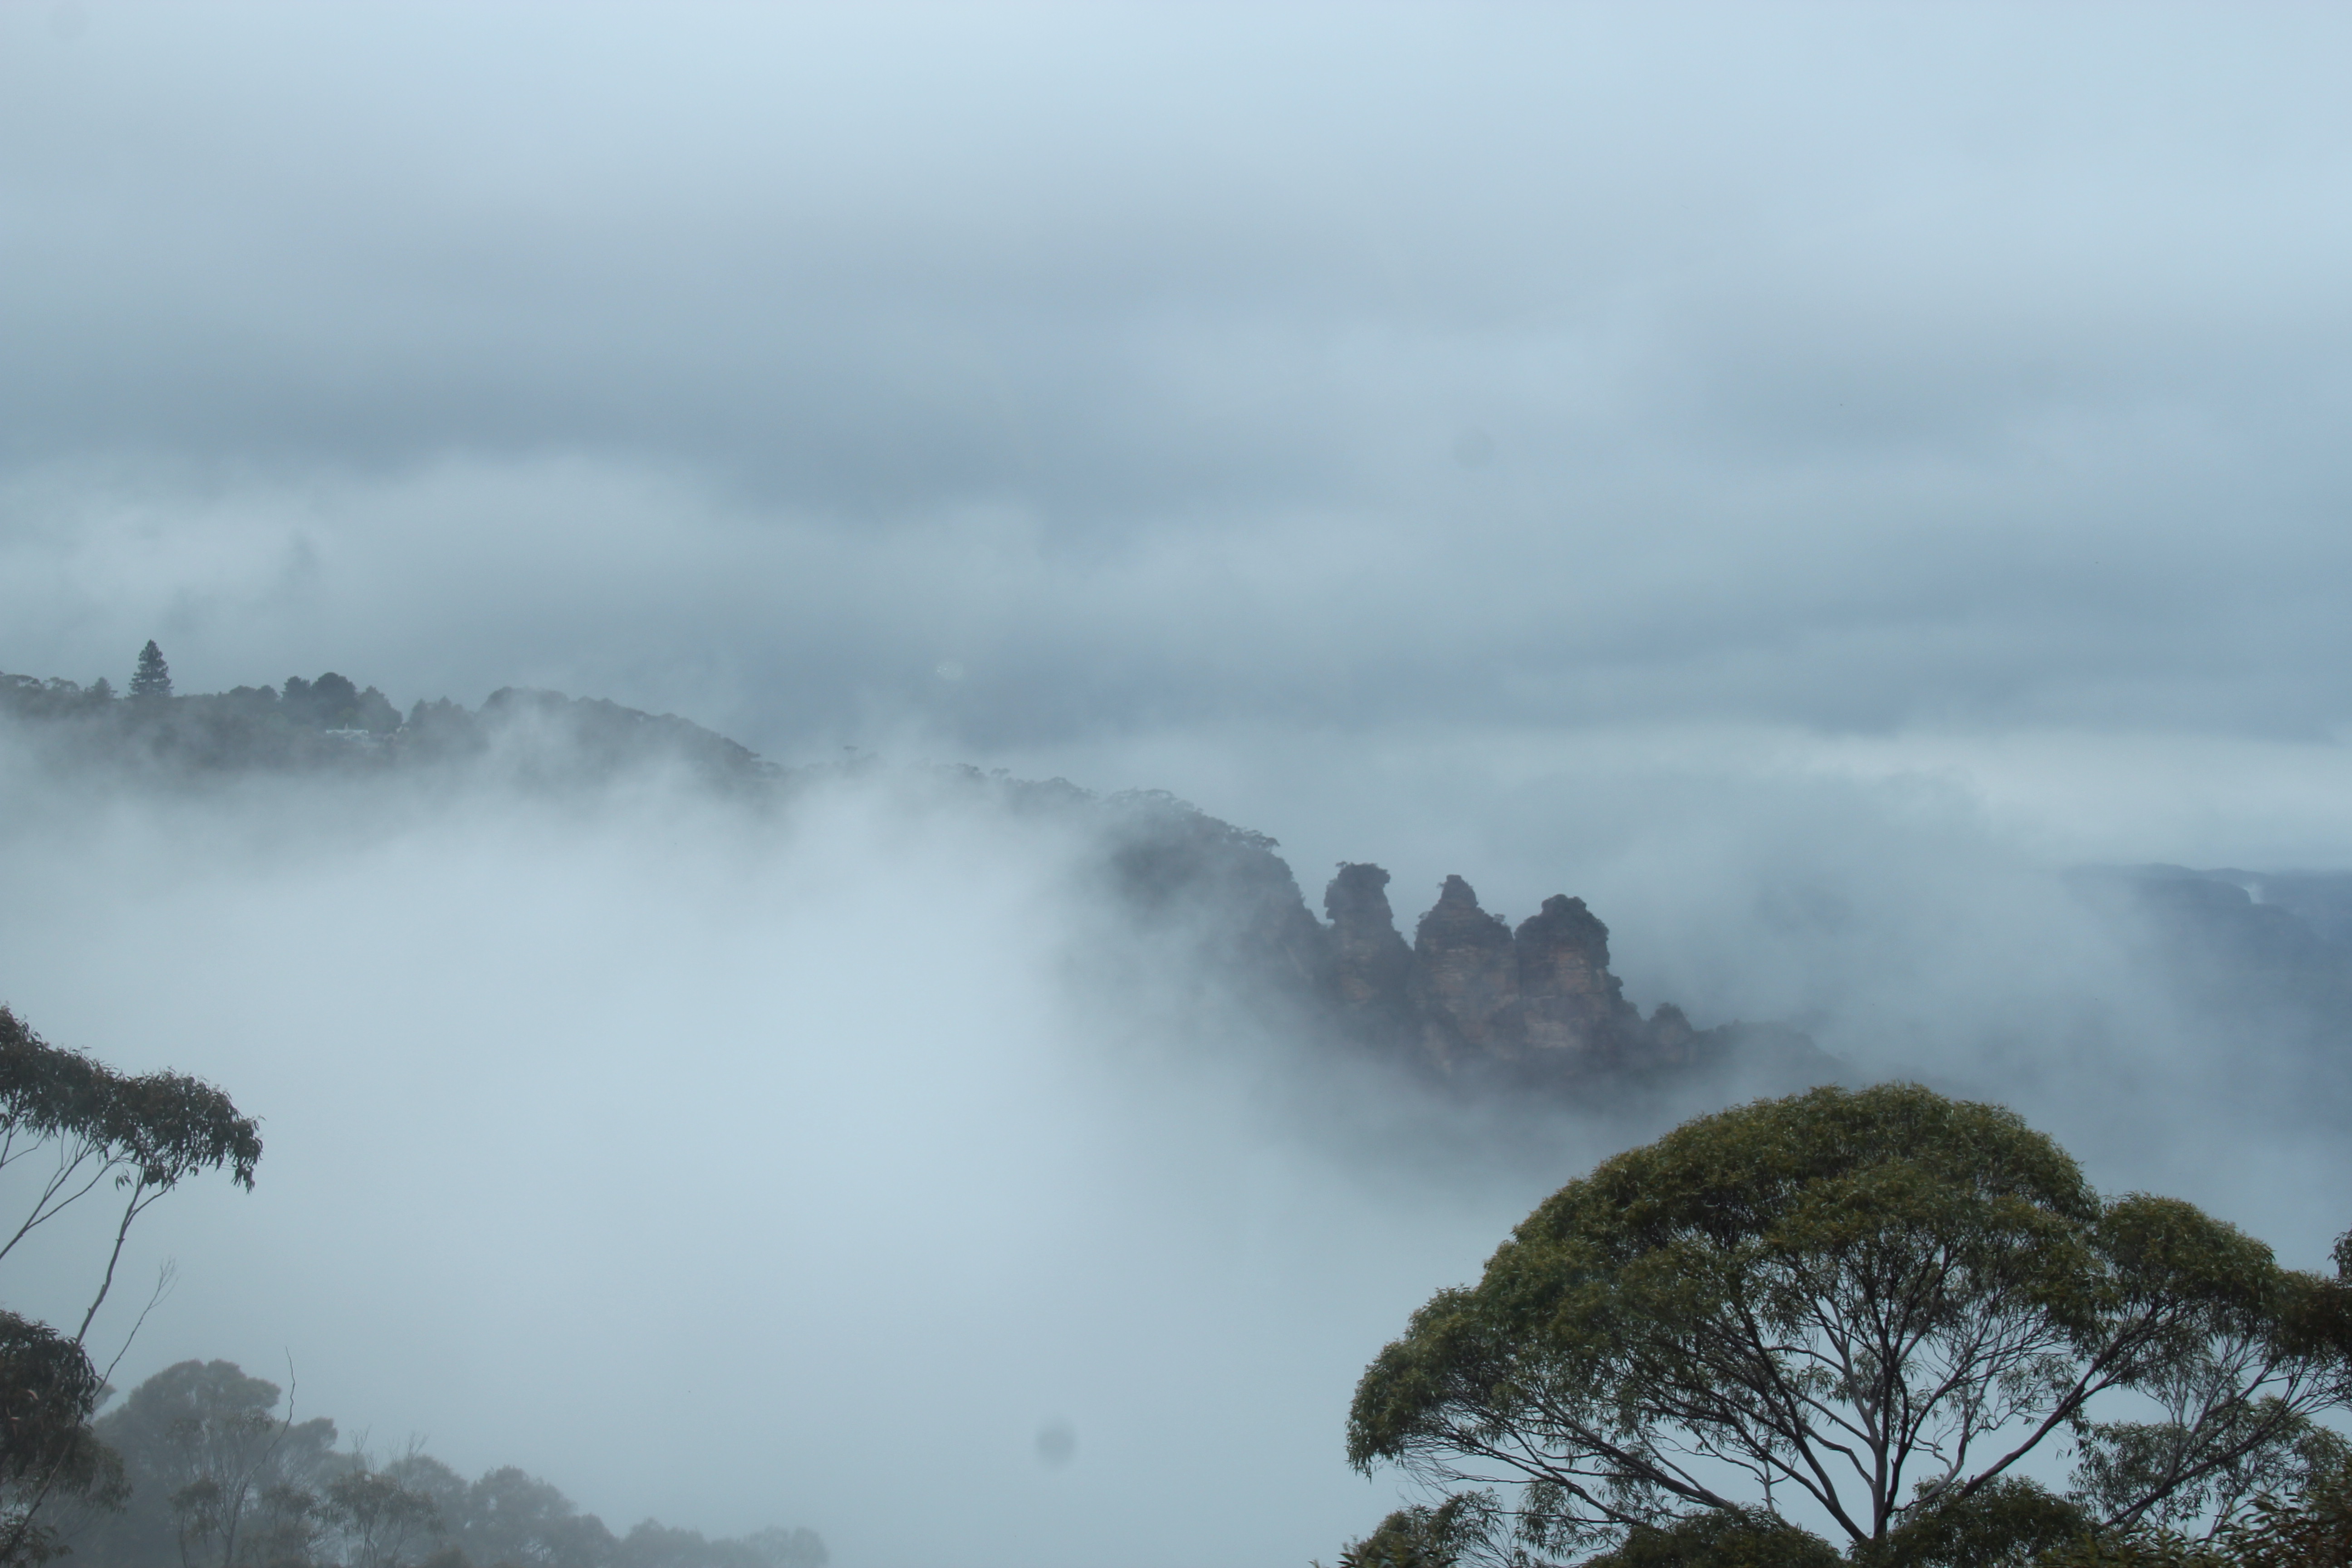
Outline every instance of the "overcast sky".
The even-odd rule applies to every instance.
[[[2330,785],[2352,679],[2346,582],[2352,110],[2339,88],[2352,23],[2335,8],[1995,5],[1626,7],[124,7],[99,2],[0,13],[0,668],[122,682],[139,642],[158,636],[187,689],[339,668],[407,702],[530,682],[684,711],[786,758],[913,732],[931,753],[1081,760],[1103,784],[1172,784],[1099,748],[1265,730],[1357,742],[1442,728],[1577,738],[1673,726],[1760,730],[1804,752],[2033,780],[2018,750],[2093,740],[2104,777],[2141,789],[2151,745],[2186,768],[2234,746]],[[2325,858],[2352,843],[2322,812],[2250,848]],[[2264,807],[2198,796],[2204,820]]]

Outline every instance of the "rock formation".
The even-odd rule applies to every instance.
[[[1622,997],[1621,983],[1609,972],[1608,929],[1580,899],[1556,894],[1515,930],[1481,908],[1473,887],[1457,874],[1446,877],[1435,903],[1420,920],[1410,949],[1397,933],[1385,892],[1389,874],[1375,865],[1345,864],[1327,889],[1338,1013],[1344,1029],[1369,1043],[1402,1044],[1425,1066],[1445,1074],[1496,1071],[1554,1080],[1592,1079],[1692,1065],[1703,1055],[1701,1037],[1678,1009],[1664,1005],[1648,1022]]]
[[[1598,1059],[1610,1056],[1612,1044],[1640,1032],[1639,1013],[1622,999],[1621,983],[1609,972],[1608,931],[1580,899],[1557,894],[1544,900],[1539,912],[1520,924],[1514,937],[1519,1013],[1528,1050],[1568,1051]]]
[[[1409,1015],[1414,957],[1395,927],[1394,917],[1385,891],[1391,874],[1374,864],[1343,864],[1324,892],[1324,908],[1330,922],[1331,981],[1340,1026],[1353,1036],[1384,1046],[1399,1043]]]
[[[1663,1004],[1645,1020],[1611,972],[1607,926],[1580,899],[1556,894],[1515,929],[1483,908],[1467,880],[1449,875],[1407,944],[1387,895],[1391,874],[1373,863],[1342,863],[1323,891],[1324,922],[1313,919],[1273,840],[1222,823],[1165,795],[1134,795],[1100,803],[1117,812],[1111,890],[1138,921],[1161,934],[1182,933],[1189,946],[1171,961],[1220,975],[1260,1011],[1346,1047],[1382,1054],[1424,1075],[1469,1089],[1521,1089],[1585,1097],[1623,1086],[1658,1084],[1681,1075],[1768,1058],[1800,1085],[1836,1076],[1837,1067],[1793,1031],[1744,1024],[1696,1030],[1678,1008]]]
[[[1422,917],[1416,927],[1409,992],[1423,1051],[1440,1068],[1454,1068],[1474,1058],[1508,1056],[1519,1035],[1517,967],[1510,929],[1504,921],[1482,910],[1470,885],[1458,875],[1447,876],[1436,904]]]

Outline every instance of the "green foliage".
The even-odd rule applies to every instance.
[[[825,1568],[825,1544],[813,1530],[772,1528],[743,1538],[717,1540],[648,1520],[618,1538],[595,1515],[582,1512],[560,1489],[515,1467],[499,1467],[470,1482],[431,1456],[413,1450],[380,1466],[336,1447],[336,1425],[322,1416],[297,1423],[278,1385],[224,1361],[190,1362],[158,1372],[96,1423],[98,1434],[123,1456],[131,1481],[129,1507],[87,1531],[78,1544],[101,1568]]]
[[[1385,1518],[1370,1535],[1342,1549],[1339,1568],[1454,1568],[1465,1549],[1478,1543],[1493,1513],[1492,1499],[1479,1493],[1454,1496],[1436,1507],[1414,1506],[1393,1511]]]
[[[362,690],[347,678],[331,670],[311,682],[297,677],[287,678],[277,710],[290,722],[321,730],[362,730],[385,734],[400,727],[400,712],[373,686]]]
[[[593,1514],[583,1515],[558,1488],[509,1465],[487,1473],[473,1484],[459,1504],[460,1513],[452,1521],[454,1540],[476,1563],[547,1563],[567,1568],[598,1568],[612,1562],[615,1542],[608,1529]]]
[[[64,1546],[54,1525],[37,1517],[41,1503],[55,1495],[69,1496],[100,1507],[117,1507],[128,1491],[119,1458],[92,1434],[89,1423],[103,1393],[103,1381],[79,1344],[45,1325],[0,1309],[0,1541],[6,1542],[6,1563],[39,1563],[59,1554]]]
[[[360,1467],[335,1478],[324,1487],[322,1517],[346,1538],[348,1568],[394,1568],[411,1560],[415,1549],[427,1542],[437,1543],[445,1527],[433,1496],[405,1484],[396,1475]]]
[[[12,674],[0,674],[0,711],[27,720],[56,720],[88,717],[108,711],[113,700],[110,686],[103,678],[86,689],[74,681],[58,678],[43,679]]]
[[[2055,1495],[2030,1479],[2003,1476],[1966,1496],[1949,1496],[1907,1512],[1883,1542],[1858,1543],[1853,1553],[1855,1562],[1889,1568],[2019,1568],[2084,1537],[2093,1521],[2079,1502]]]
[[[77,1170],[89,1173],[82,1160],[96,1163],[98,1174],[117,1174],[146,1187],[168,1187],[200,1171],[227,1169],[236,1184],[250,1190],[262,1147],[256,1122],[239,1114],[226,1094],[194,1078],[166,1071],[133,1077],[120,1075],[81,1053],[51,1047],[0,1005],[0,1165],[43,1143],[63,1143]],[[89,1190],[70,1182],[44,1197]],[[45,1205],[35,1212],[44,1215],[56,1210]]]
[[[1817,1536],[1760,1510],[1724,1510],[1688,1516],[1662,1526],[1636,1526],[1615,1550],[1590,1560],[1591,1568],[1842,1568],[1845,1561],[1831,1544]]]
[[[2085,1535],[2033,1559],[2035,1568],[2242,1568],[2238,1561],[2211,1542],[2190,1540],[2172,1532],[2151,1528],[2137,1528]]]
[[[2250,1518],[2225,1528],[2220,1538],[2242,1568],[2352,1568],[2352,1456],[2340,1442],[2329,1463],[2315,1468],[2292,1503],[2267,1497],[2257,1500]]]
[[[280,1415],[281,1391],[274,1382],[248,1376],[232,1363],[186,1361],[157,1373],[96,1424],[99,1435],[121,1456],[131,1486],[131,1508],[91,1531],[91,1554],[112,1560],[197,1565],[264,1564],[304,1556],[321,1531],[314,1489],[336,1469],[334,1423],[321,1417],[297,1424],[290,1409]]]
[[[24,1181],[32,1199],[17,1226],[0,1243],[0,1260],[8,1258],[28,1235],[106,1184],[121,1205],[98,1285],[72,1335],[3,1312],[0,1319],[0,1565],[39,1562],[59,1549],[54,1526],[42,1518],[44,1507],[62,1499],[104,1508],[121,1500],[124,1471],[89,1428],[104,1381],[89,1359],[82,1342],[109,1292],[131,1226],[146,1208],[192,1173],[224,1169],[248,1189],[262,1149],[257,1128],[219,1089],[184,1075],[164,1072],[126,1077],[81,1054],[50,1046],[0,1005],[0,1172],[30,1161],[38,1170]]]
[[[1766,1488],[1804,1496],[1864,1554],[1883,1555],[1902,1534],[1921,1562],[2009,1563],[2083,1516],[2126,1526],[2174,1502],[2228,1511],[2289,1468],[2315,1412],[2346,1400],[2345,1288],[2279,1268],[2266,1247],[2185,1204],[2137,1194],[2103,1204],[2063,1150],[2006,1110],[1891,1084],[1854,1093],[1832,1088],[1706,1116],[1604,1163],[1545,1201],[1494,1256],[1475,1287],[1440,1291],[1364,1373],[1349,1415],[1349,1457],[1360,1467],[1399,1462],[1439,1485],[1508,1489],[1517,1501],[1503,1515],[1520,1551],[1552,1560],[1708,1528],[1691,1520],[1745,1517]],[[2083,1448],[2084,1514],[2063,1521],[2041,1495],[2000,1486],[2015,1460],[2061,1432]],[[2090,1421],[2094,1399],[2124,1389],[2153,1399],[2158,1419],[2135,1426]]]

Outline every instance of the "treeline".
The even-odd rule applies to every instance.
[[[375,753],[404,725],[402,714],[381,691],[329,670],[316,678],[289,677],[281,688],[240,686],[224,693],[182,696],[172,693],[167,672],[121,698],[103,678],[86,687],[68,679],[0,673],[0,713],[41,725],[81,752],[208,769],[278,768],[352,761]]]
[[[0,707],[26,717],[53,718],[121,712],[132,717],[157,717],[177,705],[194,704],[198,711],[279,720],[299,728],[388,733],[402,725],[401,712],[373,686],[362,689],[347,678],[330,670],[314,680],[293,675],[279,688],[240,686],[223,693],[184,699],[175,696],[169,666],[158,645],[151,638],[139,654],[126,702],[119,710],[110,682],[102,677],[87,688],[68,679],[0,674]]]
[[[1919,1085],[1883,1084],[1854,1092],[1831,1087],[1702,1116],[1561,1187],[1510,1234],[1475,1285],[1439,1290],[1365,1371],[1348,1417],[1349,1457],[1362,1470],[1397,1466],[1440,1495],[1391,1515],[1341,1555],[1341,1567],[1848,1568],[2341,1568],[2352,1563],[2352,1448],[2340,1426],[2352,1408],[2352,1232],[2336,1243],[2333,1277],[2282,1266],[2266,1245],[2183,1201],[2139,1192],[2101,1195],[2065,1151],[2003,1106],[1950,1100]]]
[[[385,1459],[339,1447],[336,1425],[325,1416],[296,1421],[278,1385],[225,1361],[187,1361],[154,1374],[94,1423],[93,1433],[120,1468],[104,1507],[89,1508],[63,1531],[63,1542],[84,1568],[824,1568],[827,1548],[809,1528],[769,1528],[742,1538],[715,1540],[648,1519],[617,1536],[594,1514],[582,1512],[557,1487],[513,1467],[497,1468],[468,1482],[442,1461],[415,1448]]]
[[[279,686],[239,686],[225,692],[188,695],[175,692],[166,659],[152,640],[140,654],[128,693],[120,697],[104,677],[90,684],[0,672],[0,714],[35,726],[68,758],[80,764],[179,775],[263,771],[375,771],[493,762],[521,780],[541,784],[595,784],[643,767],[673,768],[724,787],[772,784],[779,771],[740,744],[681,718],[530,689],[502,688],[472,710],[446,699],[414,703],[404,715],[382,691],[331,670],[312,679],[291,675]]]

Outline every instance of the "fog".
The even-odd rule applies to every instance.
[[[2347,1222],[2342,1116],[2271,1037],[2177,1006],[2121,925],[2063,879],[2084,863],[2352,867],[2345,426],[2352,169],[2341,14],[2286,6],[1031,7],[130,7],[76,0],[0,9],[0,670],[123,684],[150,637],[187,693],[337,670],[408,704],[534,685],[688,716],[791,766],[878,757],[766,811],[657,779],[585,795],[257,776],[186,789],[65,777],[0,730],[0,997],[47,1037],[121,1066],[197,1071],[266,1121],[257,1191],[192,1185],[142,1224],[113,1332],[164,1257],[180,1270],[116,1376],[227,1356],[387,1448],[418,1434],[459,1470],[520,1463],[614,1524],[818,1528],[842,1566],[1326,1562],[1397,1495],[1339,1459],[1353,1379],[1433,1289],[1466,1279],[1537,1197],[1655,1125],[1588,1118],[1504,1141],[1377,1078],[1321,1078],[1150,964],[1105,977],[1089,830],[941,787],[930,763],[1176,795],[1278,841],[1313,908],[1335,861],[1380,861],[1405,929],[1453,872],[1513,921],[1563,890],[1592,904],[1633,999],[1804,1027],[1859,1079],[1897,1073],[2011,1101],[2080,1152],[2097,1184],[2191,1196],[2314,1267]],[[62,1312],[86,1236],[10,1289]]]
[[[369,795],[320,802],[269,791],[190,805],[37,808],[14,790],[5,853],[13,1003],[56,1040],[100,1045],[119,1066],[198,1065],[265,1121],[267,1174],[251,1196],[197,1183],[141,1227],[111,1328],[123,1333],[159,1259],[177,1258],[179,1279],[125,1362],[121,1382],[188,1356],[226,1356],[282,1383],[290,1360],[302,1416],[326,1414],[394,1453],[413,1436],[465,1472],[520,1462],[622,1527],[648,1513],[726,1534],[782,1521],[821,1528],[841,1562],[1088,1561],[1152,1519],[1146,1561],[1255,1560],[1318,1551],[1381,1497],[1335,1462],[1337,1418],[1361,1363],[1440,1275],[1467,1272],[1530,1197],[1498,1182],[1401,1182],[1328,1158],[1251,1099],[1252,1075],[1209,1046],[1185,1069],[1139,1016],[1089,1021],[1063,973],[1086,900],[1066,835],[878,784],[826,792],[771,824],[665,790],[587,808],[467,795],[408,812]],[[93,1235],[51,1244],[56,1311],[94,1280]],[[1063,1422],[1076,1435],[1066,1465],[1041,1461],[1039,1435]]]

